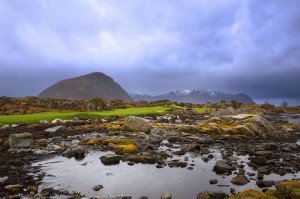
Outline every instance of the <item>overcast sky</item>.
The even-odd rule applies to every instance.
[[[97,71],[103,72],[110,76],[130,93],[160,94],[172,90],[194,88],[205,88],[232,93],[246,93],[259,102],[266,100],[277,102],[287,100],[291,103],[300,104],[300,0],[294,0],[242,0],[224,0],[220,1],[202,0],[129,0],[123,1],[109,0],[0,0],[0,95],[13,96],[37,95],[45,88],[62,79]]]

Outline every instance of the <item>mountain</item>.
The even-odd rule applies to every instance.
[[[117,83],[110,77],[104,74],[105,73],[96,72],[85,75],[73,78],[60,81],[41,92],[38,97],[44,98],[69,99],[91,99],[95,98],[114,99],[119,99],[125,101],[130,101],[132,100],[128,93]]]
[[[200,104],[206,103],[208,102],[215,103],[220,101],[223,100],[229,101],[234,100],[244,103],[252,104],[256,103],[247,95],[242,93],[238,94],[228,94],[212,90],[198,89],[189,89],[185,90],[180,90],[172,91],[168,93],[160,95],[152,96],[148,95],[132,94],[131,97],[135,100],[144,100],[151,101],[167,99],[172,101],[181,102]]]

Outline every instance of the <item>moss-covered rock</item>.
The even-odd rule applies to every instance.
[[[115,145],[114,147],[117,151],[121,151],[125,153],[136,153],[137,151],[137,146],[132,144],[127,144],[123,145],[124,144],[120,145]]]
[[[280,194],[287,198],[298,199],[300,198],[300,181],[285,181],[278,184],[277,185],[277,189]]]
[[[229,199],[275,199],[277,198],[271,195],[268,195],[260,191],[256,190],[248,189],[250,190],[246,190],[237,194],[232,195]]]
[[[85,139],[80,141],[80,144],[85,145],[100,145],[104,142],[102,141],[104,140],[95,138],[91,138],[89,139]]]

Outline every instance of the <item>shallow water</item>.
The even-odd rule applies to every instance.
[[[247,188],[254,188],[259,189],[256,185],[254,179],[244,186],[236,186],[230,183],[230,179],[235,175],[227,176],[216,175],[212,170],[216,160],[220,159],[221,155],[218,150],[214,150],[215,158],[206,163],[202,160],[200,156],[196,157],[192,154],[187,154],[184,156],[174,156],[174,159],[183,159],[188,156],[189,160],[188,163],[195,163],[193,171],[186,168],[172,168],[166,167],[159,169],[154,165],[144,164],[136,164],[130,167],[126,162],[122,162],[118,165],[106,166],[101,163],[98,157],[112,152],[91,152],[82,160],[78,161],[73,158],[69,159],[61,156],[57,156],[50,159],[36,163],[32,166],[42,166],[42,169],[47,175],[43,180],[42,188],[53,187],[56,189],[65,189],[80,192],[84,194],[88,197],[99,195],[103,197],[115,197],[121,195],[133,196],[133,198],[138,198],[142,196],[147,196],[150,198],[159,198],[163,192],[170,192],[174,198],[182,198],[191,199],[196,198],[197,194],[202,191],[221,191],[229,193],[230,188],[235,188],[237,192]],[[300,173],[294,174],[287,174],[284,176],[273,174],[265,176],[265,180],[278,180],[300,178]],[[105,187],[97,193],[92,188],[99,183]],[[216,179],[219,181],[217,185],[209,185],[209,179]],[[246,172],[255,172],[244,163]],[[237,162],[245,161],[247,157],[237,156],[241,159]],[[226,185],[231,187],[222,187],[218,185]]]

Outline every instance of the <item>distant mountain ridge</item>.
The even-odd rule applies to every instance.
[[[67,79],[60,81],[41,92],[38,97],[44,98],[67,99],[91,99],[95,98],[114,99],[119,99],[125,101],[132,101],[132,100],[128,93],[117,83],[110,77],[100,72],[95,72],[89,74],[73,78]]]
[[[135,94],[131,94],[131,97],[135,100],[144,100],[151,101],[168,99],[169,100],[179,102],[192,103],[201,104],[209,102],[214,103],[218,102],[222,100],[230,101],[233,100],[249,104],[255,104],[251,97],[247,95],[242,93],[236,94],[229,94],[207,89],[188,89],[184,90],[179,90],[171,91],[171,92],[160,95],[153,96],[147,95]]]

